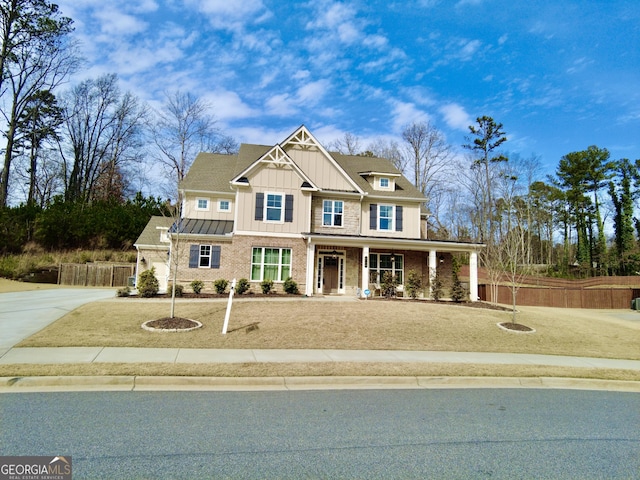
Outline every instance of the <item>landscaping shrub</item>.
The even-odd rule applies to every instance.
[[[416,299],[422,287],[422,280],[419,274],[414,270],[410,270],[407,274],[405,285],[405,289],[409,297]]]
[[[250,284],[249,280],[245,278],[242,278],[237,281],[235,290],[237,294],[242,294],[246,292],[250,289]]]
[[[453,279],[451,291],[451,298],[454,302],[458,303],[467,299],[467,292],[463,285],[458,276],[460,267],[457,258],[453,257]]]
[[[435,275],[431,284],[431,295],[433,300],[438,301],[443,297],[443,285],[441,277],[437,268]]]
[[[147,298],[157,295],[159,288],[159,284],[158,280],[155,275],[155,267],[149,270],[143,271],[140,275],[137,286],[138,292],[140,296]]]
[[[224,294],[229,282],[227,280],[223,279],[219,279],[214,282],[214,286],[216,293],[220,294]]]
[[[261,289],[263,294],[269,294],[273,288],[273,281],[271,280],[264,280],[261,284]]]
[[[391,297],[396,295],[396,289],[398,284],[397,277],[390,272],[391,271],[386,271],[382,276],[381,291],[382,295],[387,297]]]
[[[175,287],[175,297],[183,297],[184,291],[184,286],[180,284],[176,284]],[[168,286],[168,290],[167,293],[172,295],[173,284],[171,282]]]
[[[292,278],[293,277],[288,277],[285,281],[283,286],[284,290],[287,294],[298,294],[299,292],[297,284]]]
[[[204,282],[200,280],[193,280],[190,284],[191,288],[196,295],[199,295],[204,287]]]
[[[126,287],[119,288],[116,292],[116,296],[119,297],[127,297],[130,295],[131,291],[130,287],[126,286]]]

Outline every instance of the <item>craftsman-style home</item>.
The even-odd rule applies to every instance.
[[[237,155],[200,153],[180,186],[183,202],[181,219],[176,222],[160,217],[153,217],[136,243],[138,251],[137,273],[154,267],[163,290],[175,275],[171,267],[177,264],[176,278],[178,283],[187,284],[196,279],[209,283],[218,279],[248,278],[256,292],[263,280],[272,279],[276,289],[281,291],[283,282],[290,276],[305,295],[342,295],[361,296],[379,294],[383,272],[392,272],[399,282],[398,291],[402,292],[405,277],[411,269],[421,275],[425,289],[422,296],[429,297],[430,280],[439,268],[445,281],[451,274],[452,254],[465,254],[470,262],[469,296],[472,301],[478,300],[477,269],[477,254],[482,244],[427,240],[425,197],[386,159],[363,156],[349,156],[327,151],[303,125],[280,144],[270,146],[242,144]]]

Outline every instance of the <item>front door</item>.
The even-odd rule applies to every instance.
[[[329,256],[324,256],[323,281],[323,294],[338,293],[338,258],[333,258]]]

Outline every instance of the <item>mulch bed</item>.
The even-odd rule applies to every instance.
[[[531,332],[534,330],[533,329],[527,326],[521,324],[508,322],[503,322],[505,323],[500,323],[499,325],[504,328],[510,330],[522,332]]]
[[[198,324],[192,320],[180,317],[176,317],[172,318],[168,317],[163,318],[152,321],[146,323],[147,326],[157,329],[169,330],[178,329],[186,329],[193,328],[198,326]]]

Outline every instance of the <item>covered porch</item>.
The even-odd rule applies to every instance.
[[[398,279],[398,292],[403,292],[407,272],[414,271],[421,277],[423,288],[423,298],[431,297],[431,287],[437,271],[443,277],[447,278],[451,276],[453,255],[460,253],[468,254],[469,264],[469,280],[468,284],[469,300],[478,301],[478,253],[483,244],[438,241],[320,234],[305,234],[304,238],[307,246],[305,295],[352,295],[362,297],[379,294],[384,273],[389,271]]]

